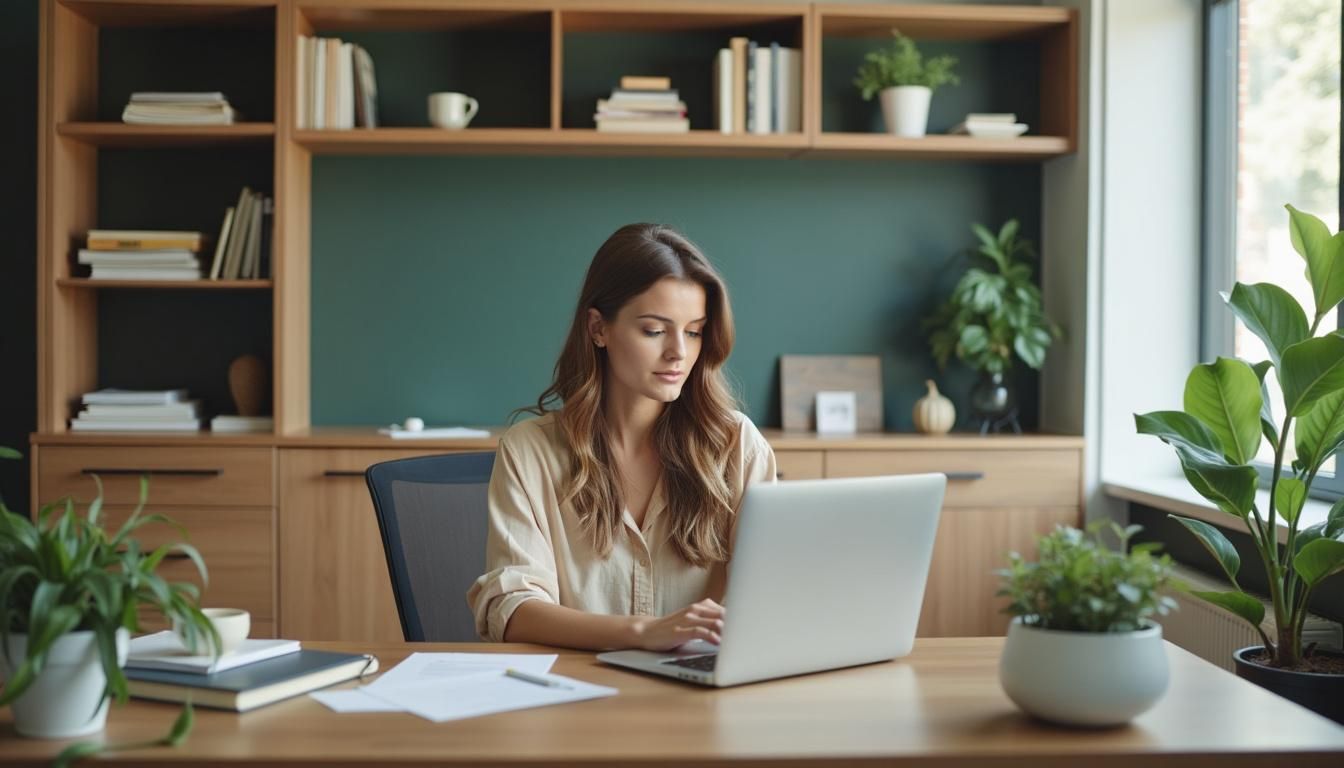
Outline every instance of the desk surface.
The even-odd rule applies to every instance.
[[[185,746],[118,753],[112,759],[170,765],[235,764],[372,766],[421,764],[530,765],[638,764],[643,765],[773,765],[1021,766],[1030,768],[1164,766],[1344,766],[1344,729],[1168,644],[1172,685],[1161,703],[1126,728],[1094,731],[1059,728],[1024,717],[1001,692],[996,676],[1002,638],[964,639],[920,639],[912,655],[899,661],[715,691],[603,666],[587,653],[563,652],[553,671],[621,690],[617,697],[437,724],[406,714],[335,714],[305,696],[240,715],[197,709],[196,728]],[[134,701],[112,710],[104,738],[113,743],[160,737],[177,714],[176,705]],[[66,743],[18,739],[6,710],[0,713],[0,765],[40,765]],[[415,650],[549,652],[543,648],[512,645],[383,644],[358,647],[377,653],[385,670]],[[307,643],[308,647],[355,651],[349,643]]]

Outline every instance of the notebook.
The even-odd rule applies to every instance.
[[[300,651],[300,642],[296,640],[272,639],[246,639],[235,649],[217,658],[207,655],[196,655],[186,650],[178,636],[173,631],[163,631],[134,638],[130,641],[126,667],[140,669],[155,669],[195,673],[203,675],[220,672]]]
[[[205,675],[187,672],[126,668],[125,672],[131,696],[162,701],[182,702],[189,698],[194,705],[242,712],[375,672],[379,662],[371,655],[301,650],[294,653],[232,669]]]

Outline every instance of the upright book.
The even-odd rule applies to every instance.
[[[177,702],[189,700],[199,706],[243,712],[375,672],[379,661],[372,655],[305,650],[211,674],[161,670],[125,668],[130,695],[141,698]]]

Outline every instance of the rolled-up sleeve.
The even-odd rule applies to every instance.
[[[503,642],[506,625],[517,607],[528,600],[539,599],[558,604],[557,568],[549,529],[543,510],[534,504],[537,467],[520,466],[519,459],[507,440],[501,439],[488,488],[488,526],[486,552],[486,571],[467,592],[467,599],[472,608],[478,635],[491,642]]]

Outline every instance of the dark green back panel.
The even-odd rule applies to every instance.
[[[1021,217],[1030,236],[1039,223],[1040,169],[1034,165],[828,160],[672,159],[472,157],[378,158],[318,157],[312,167],[312,420],[314,424],[380,424],[418,414],[429,423],[497,424],[544,389],[572,314],[583,274],[598,245],[618,226],[637,220],[675,225],[701,246],[729,283],[738,325],[738,344],[729,365],[751,417],[761,424],[778,424],[778,357],[783,354],[880,354],[884,361],[887,426],[908,430],[910,406],[933,369],[917,320],[957,278],[949,267],[972,241],[968,223]],[[954,396],[970,384],[962,375],[950,387]]]

